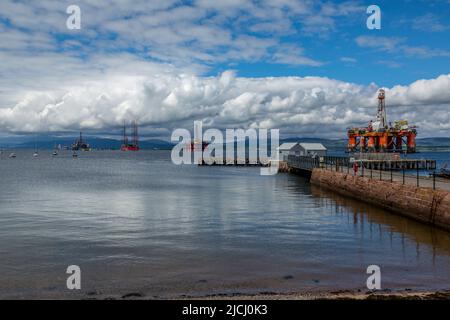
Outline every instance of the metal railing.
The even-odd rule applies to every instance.
[[[404,184],[413,185],[419,187],[428,187],[434,189],[439,189],[450,190],[450,180],[438,177],[435,170],[428,176],[421,174],[424,163],[426,169],[428,165],[424,160],[408,160],[407,164],[404,163],[400,168],[396,165],[392,165],[389,160],[384,164],[378,167],[382,169],[375,169],[374,166],[366,164],[371,160],[360,160],[352,161],[347,157],[336,157],[332,156],[318,157],[311,157],[288,155],[288,162],[289,166],[303,170],[311,170],[315,168],[320,168],[333,171],[365,177],[381,181],[398,182]],[[353,167],[355,162],[358,168]],[[411,171],[411,167],[416,169]]]
[[[288,165],[296,169],[305,170],[311,170],[315,168],[319,168],[320,166],[320,158],[316,157],[298,156],[293,155],[289,155],[288,158]]]
[[[450,180],[438,177],[436,171],[431,172],[428,176],[421,174],[420,166],[417,164],[414,170],[408,169],[404,166],[399,169],[391,166],[387,166],[387,169],[374,169],[373,167],[367,168],[364,164],[364,160],[355,161],[357,168],[353,167],[353,163],[349,163],[344,165],[337,163],[331,165],[326,162],[321,163],[320,168],[360,176],[381,181],[398,182],[404,184],[413,185],[417,187],[428,187],[434,189],[432,190],[439,189],[450,190]]]

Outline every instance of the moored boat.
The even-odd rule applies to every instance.
[[[441,169],[439,172],[435,173],[435,176],[439,177],[444,178],[450,179],[450,170],[448,169]]]
[[[434,173],[435,176],[438,177],[450,179],[450,169],[447,169],[447,164],[445,164],[440,170],[440,171]]]

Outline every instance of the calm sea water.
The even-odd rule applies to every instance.
[[[257,168],[176,166],[171,163],[169,151],[145,151],[134,153],[103,151],[79,153],[79,158],[73,159],[69,151],[52,159],[50,152],[41,151],[39,158],[32,158],[32,151],[17,151],[17,159],[9,159],[4,153],[0,163],[0,298],[82,297],[93,291],[106,295],[120,295],[132,292],[142,292],[148,297],[177,297],[181,295],[202,295],[224,293],[293,292],[365,288],[367,266],[374,264],[381,266],[383,289],[450,289],[450,233],[435,229],[360,202],[346,198],[310,185],[304,178],[294,175],[260,176]],[[82,291],[66,290],[66,267],[77,264],[82,269]]]

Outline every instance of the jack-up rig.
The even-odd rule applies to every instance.
[[[404,152],[403,147],[406,144],[406,153],[416,153],[416,134],[417,136],[416,126],[410,126],[406,120],[395,121],[393,125],[387,122],[385,100],[385,90],[381,89],[380,88],[378,96],[378,111],[376,121],[370,121],[367,127],[357,128],[347,128],[348,140],[348,145],[347,152]]]
[[[132,141],[133,142],[129,143],[126,131],[126,125],[124,121],[123,132],[123,143],[121,147],[121,151],[139,151],[139,146],[138,129],[138,125],[136,120],[135,119],[132,123]]]
[[[91,149],[90,145],[84,140],[83,141],[82,132],[80,131],[79,139],[76,140],[75,143],[72,144],[72,150],[75,151],[81,150],[82,151],[90,151]]]

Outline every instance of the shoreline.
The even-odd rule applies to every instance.
[[[421,290],[405,289],[397,290],[385,289],[379,290],[343,289],[341,290],[326,290],[294,292],[271,292],[249,293],[218,293],[202,295],[185,295],[185,294],[163,297],[145,293],[140,291],[116,294],[104,293],[97,291],[93,291],[80,294],[68,295],[45,295],[40,297],[33,295],[29,297],[2,297],[0,300],[8,300],[12,299],[27,300],[133,300],[178,301],[199,301],[208,300],[212,301],[221,300],[233,301],[278,300],[283,300],[287,301],[292,300],[304,301],[325,300],[353,300],[357,301],[380,300],[450,300],[450,289],[434,290]]]
[[[165,299],[156,299],[143,295],[139,296],[135,294],[128,294],[117,299],[126,300],[130,299],[149,300],[184,300],[188,301],[192,300],[196,301],[201,300],[234,300],[239,301],[246,300],[250,301],[255,300],[297,300],[302,301],[325,300],[450,300],[450,289],[434,291],[426,290],[425,291],[404,289],[405,290],[392,291],[388,289],[376,291],[348,290],[305,292],[292,292],[288,293],[266,292],[251,294],[244,293],[216,294],[201,296],[184,296]]]
[[[251,295],[224,296],[216,297],[204,297],[197,299],[200,300],[204,299],[209,300],[299,300],[303,301],[322,300],[450,300],[450,290],[430,291],[419,291],[407,290],[395,291],[385,290],[361,292],[363,291],[342,290],[336,291],[304,293],[266,293]],[[191,300],[198,300],[194,298]]]

